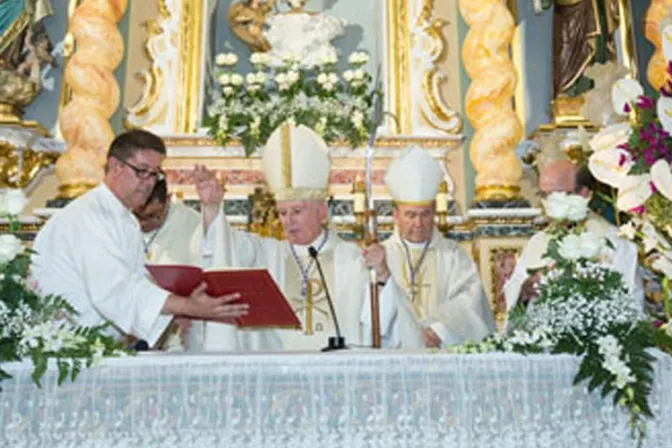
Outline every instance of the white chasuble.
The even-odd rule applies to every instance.
[[[221,212],[209,228],[205,238],[197,235],[191,243],[201,251],[212,267],[248,267],[267,268],[301,321],[302,329],[240,330],[231,325],[208,322],[195,326],[190,335],[189,350],[225,351],[258,350],[301,350],[316,351],[326,346],[328,336],[335,336],[333,321],[315,265],[309,266],[308,246],[292,246],[288,242],[267,238],[260,238],[254,235],[232,230]],[[371,345],[371,335],[368,287],[368,272],[364,266],[361,251],[355,244],[344,241],[334,233],[324,231],[311,246],[319,249],[319,254],[341,329],[347,344],[354,347]],[[394,282],[388,282],[380,295],[381,332],[385,343],[392,334],[396,315],[397,297],[403,294]],[[306,306],[307,295],[302,295],[302,287],[305,282],[301,267],[307,271],[308,282],[314,294],[311,306]]]
[[[157,264],[192,264],[201,265],[200,254],[191,253],[191,240],[201,221],[200,214],[179,200],[173,200],[170,204],[167,214],[163,223],[158,229],[143,234],[143,243],[145,251],[145,258],[148,263]]]
[[[404,314],[400,310],[398,320],[405,320],[400,336],[401,345],[405,347],[418,347],[423,346],[421,335],[422,328],[431,328],[441,340],[441,345],[459,344],[469,340],[478,341],[495,331],[493,315],[473,260],[454,242],[445,238],[435,229],[429,243],[415,244],[404,241],[396,232],[382,244],[386,247],[388,262],[393,276],[405,293],[405,308],[410,311],[401,319]]]

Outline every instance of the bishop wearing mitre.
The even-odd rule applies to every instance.
[[[395,228],[393,235],[383,243],[392,276],[405,291],[406,299],[400,305],[398,324],[402,347],[435,347],[462,343],[467,340],[478,341],[495,331],[493,315],[474,262],[455,242],[444,237],[435,226],[435,198],[445,174],[441,166],[425,151],[416,146],[406,150],[390,164],[385,178],[389,193],[393,197]],[[403,308],[409,309],[414,318],[410,323]]]
[[[354,243],[346,242],[327,226],[327,190],[331,164],[326,143],[309,128],[285,123],[270,136],[263,155],[263,168],[266,179],[275,197],[279,217],[287,240],[281,241],[233,230],[222,213],[222,193],[211,172],[202,167],[196,167],[195,180],[202,206],[205,234],[196,237],[194,243],[199,245],[204,257],[211,259],[213,267],[260,267],[267,268],[287,299],[302,324],[302,329],[241,330],[231,325],[211,322],[196,323],[190,332],[189,348],[211,351],[236,350],[300,350],[315,351],[324,347],[329,336],[335,336],[334,318],[329,309],[326,294],[328,288],[334,303],[335,312],[347,344],[351,346],[371,346],[371,319],[369,300],[369,267],[376,270],[380,291],[380,322],[383,346],[398,345],[395,328],[398,301],[403,298],[403,293],[390,276],[383,247],[378,245],[363,251]],[[315,260],[308,254],[311,247],[316,250],[327,284],[321,280]]]

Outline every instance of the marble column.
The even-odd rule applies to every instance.
[[[462,47],[462,62],[471,81],[465,96],[465,114],[474,130],[470,145],[470,157],[476,172],[476,191],[474,202],[482,204],[510,202],[520,199],[520,182],[522,175],[521,165],[515,154],[514,148],[523,135],[522,125],[513,109],[512,100],[517,81],[517,72],[508,51],[515,31],[515,24],[505,0],[459,0],[460,11],[469,29]]]
[[[56,171],[59,181],[59,196],[63,198],[73,198],[87,191],[102,180],[107,148],[115,136],[108,120],[119,106],[120,92],[114,73],[123,57],[124,42],[116,24],[124,15],[128,0],[83,0],[76,8],[69,21],[69,33],[75,41],[64,71],[65,88],[69,99],[59,116],[60,129],[66,143],[67,151],[58,161]]]

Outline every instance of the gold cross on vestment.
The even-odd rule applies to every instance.
[[[297,304],[294,308],[294,312],[298,314],[305,311],[304,334],[307,335],[314,335],[314,313],[315,311],[328,317],[328,313],[323,309],[317,305],[325,300],[324,298],[317,300],[315,298],[323,293],[324,287],[321,281],[316,279],[308,279],[306,294],[305,300],[301,299],[291,300]],[[317,329],[320,330],[322,326],[318,325]]]

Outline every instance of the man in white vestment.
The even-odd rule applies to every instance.
[[[157,181],[147,202],[142,206],[134,210],[134,214],[138,220],[143,236],[143,244],[146,264],[169,264],[202,265],[198,255],[191,252],[191,239],[201,223],[200,214],[169,193],[166,179]],[[172,351],[183,351],[182,333],[187,329],[189,324],[187,320],[179,318],[173,324],[173,328],[167,332],[160,346],[163,350]],[[179,324],[184,325],[181,333]]]
[[[521,253],[511,277],[503,287],[508,311],[520,303],[525,306],[537,299],[539,294],[538,284],[541,276],[540,269],[550,263],[544,256],[551,236],[542,230],[532,236]],[[622,274],[624,282],[637,301],[643,305],[644,299],[644,292],[641,278],[638,271],[638,248],[631,242],[619,237],[617,228],[595,213],[589,212],[585,228],[598,236],[607,238],[614,247],[607,252],[612,268]],[[588,169],[580,169],[568,160],[557,160],[542,168],[539,175],[539,189],[541,196],[545,197],[554,192],[562,192],[579,195],[585,198],[590,196],[593,179]],[[536,270],[534,274],[529,273]]]
[[[385,181],[394,202],[395,231],[391,237],[384,242],[389,266],[393,276],[406,293],[405,306],[412,309],[413,321],[404,325],[406,329],[400,336],[403,347],[438,347],[453,344],[461,344],[468,340],[479,341],[495,331],[493,314],[473,260],[455,242],[443,237],[435,225],[435,200],[439,187],[445,176],[444,170],[427,152],[416,146],[406,150],[389,165]]]
[[[157,287],[145,275],[142,236],[138,222],[131,211],[146,202],[156,181],[166,177],[160,168],[166,152],[163,141],[157,136],[143,130],[133,130],[116,137],[108,151],[104,180],[99,186],[72,202],[48,221],[36,237],[32,262],[32,273],[43,293],[60,295],[69,301],[79,314],[79,323],[86,326],[94,326],[112,322],[111,333],[121,338],[131,336],[144,340],[153,347],[176,314],[198,318],[215,317],[228,318],[247,313],[246,305],[228,303],[239,298],[239,294],[211,298],[205,292],[205,284],[198,287],[190,297],[177,296]]]
[[[136,209],[134,213],[138,220],[143,234],[143,246],[147,263],[160,264],[201,264],[200,260],[191,251],[191,238],[201,223],[201,218],[199,213],[168,193],[167,184],[165,179],[157,182],[146,204]]]
[[[382,342],[388,346],[396,345],[394,327],[397,297],[403,292],[389,278],[383,246],[374,245],[364,252],[356,245],[343,240],[334,232],[323,226],[327,218],[326,198],[330,167],[328,149],[323,140],[307,127],[284,124],[273,133],[264,149],[263,166],[267,181],[275,196],[278,212],[287,241],[264,238],[231,230],[221,211],[222,192],[213,174],[203,168],[197,168],[195,175],[207,232],[205,251],[212,250],[212,266],[258,266],[267,268],[293,308],[302,325],[301,330],[238,330],[230,325],[207,322],[201,330],[196,323],[192,329],[190,348],[210,350],[319,350],[325,346],[329,337],[335,335],[334,317],[330,312],[325,293],[326,289],[319,275],[315,261],[309,255],[309,247],[317,250],[343,336],[349,346],[371,346],[370,310],[368,290],[369,276],[367,268],[375,268],[380,285],[380,313]]]

